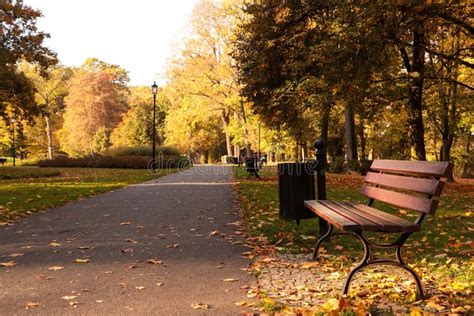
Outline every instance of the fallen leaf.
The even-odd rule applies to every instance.
[[[7,256],[9,257],[19,257],[25,255],[22,253],[12,253]]]
[[[231,278],[227,278],[222,281],[227,282],[235,282],[239,280],[237,279]]]
[[[210,236],[215,236],[220,234],[221,233],[217,230],[212,231],[209,235]]]
[[[121,249],[121,252],[124,253],[133,253],[133,249],[131,248],[124,248],[126,249]]]
[[[126,221],[128,222],[123,222],[119,224],[123,226],[126,225],[130,225],[133,223],[130,221]]]
[[[179,246],[179,244],[170,244],[165,247],[169,248],[178,248]]]
[[[135,288],[138,290],[143,290],[146,288],[143,286],[136,286]]]
[[[99,303],[103,303],[103,300],[97,300],[94,302]]]
[[[26,309],[33,308],[35,308],[39,306],[41,304],[38,302],[27,302],[25,306]]]
[[[13,267],[17,265],[16,262],[12,261],[8,261],[10,262],[0,262],[0,266],[7,267]]]
[[[72,300],[78,297],[73,295],[71,296],[65,295],[67,296],[63,296],[62,299],[68,300]]]
[[[72,262],[78,263],[82,263],[80,264],[85,263],[89,263],[92,261],[89,259],[83,259],[77,258]]]
[[[53,247],[57,247],[61,246],[61,244],[56,242],[52,242],[47,245]]]
[[[211,306],[207,304],[199,303],[195,303],[190,306],[194,309],[209,309]]]
[[[147,263],[154,264],[163,264],[163,261],[162,260],[154,259],[149,259],[145,262]]]
[[[48,270],[59,271],[59,270],[63,270],[65,268],[61,266],[52,266],[48,268]]]

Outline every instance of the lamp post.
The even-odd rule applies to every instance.
[[[152,145],[152,169],[156,171],[156,163],[157,165],[156,156],[156,98],[158,87],[155,81],[151,88],[153,96],[153,124],[152,122],[153,128],[153,136]]]
[[[12,127],[12,150],[13,162],[13,166],[16,166],[16,156],[15,139],[15,119],[11,119]]]

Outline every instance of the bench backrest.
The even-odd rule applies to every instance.
[[[384,202],[400,208],[404,208],[424,213],[434,214],[438,204],[438,198],[444,189],[445,183],[441,178],[445,178],[449,176],[452,171],[452,164],[448,162],[405,161],[394,160],[374,160],[370,168],[371,172],[366,175],[364,184],[361,190],[362,194],[372,199]]]

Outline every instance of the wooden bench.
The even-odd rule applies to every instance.
[[[419,231],[423,220],[427,214],[433,215],[438,205],[438,200],[446,183],[440,179],[445,178],[452,172],[452,165],[446,162],[375,160],[370,167],[370,172],[366,175],[364,184],[360,192],[369,198],[367,205],[358,203],[323,200],[313,200],[305,201],[305,206],[321,218],[328,222],[329,228],[325,234],[318,239],[313,255],[313,259],[317,258],[320,245],[326,239],[333,235],[346,234],[356,235],[362,243],[364,248],[364,255],[362,261],[350,272],[344,285],[343,294],[347,294],[352,279],[356,272],[369,265],[380,264],[386,264],[398,266],[412,274],[416,282],[419,297],[423,299],[424,293],[420,279],[416,272],[403,261],[401,254],[401,249],[404,243],[412,233]],[[413,222],[377,209],[371,206],[375,200],[381,201],[397,208],[419,212],[417,219]],[[396,233],[400,234],[396,240],[390,243],[376,243],[368,240],[363,234],[365,232]],[[374,258],[372,248],[396,248],[396,260]],[[340,229],[341,233],[333,233],[334,228]]]

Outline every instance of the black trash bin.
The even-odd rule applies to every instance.
[[[304,205],[305,200],[315,200],[315,174],[317,165],[316,160],[304,163],[281,163],[278,165],[279,177],[280,219],[293,220],[309,219],[317,216],[314,213],[306,209]]]

